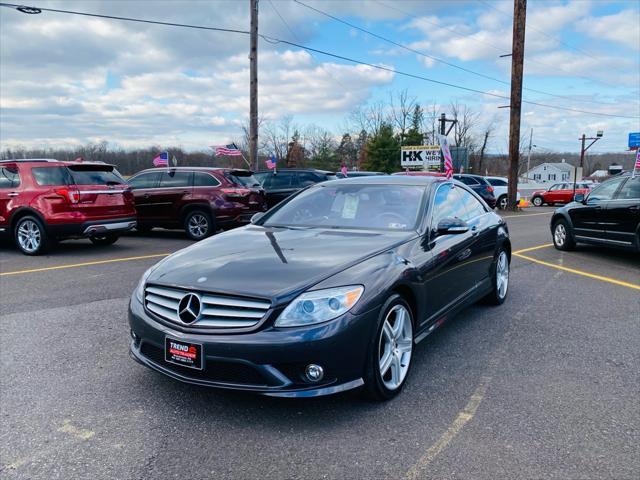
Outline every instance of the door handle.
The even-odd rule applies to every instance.
[[[19,195],[19,193],[17,192],[12,192],[8,193],[8,196],[11,197],[15,197]]]

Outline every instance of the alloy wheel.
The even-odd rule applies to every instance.
[[[189,219],[188,223],[188,227],[189,231],[193,237],[198,238],[205,236],[208,231],[209,227],[209,221],[204,215],[200,214],[193,214]]]
[[[33,220],[26,220],[21,223],[18,229],[17,239],[20,246],[23,250],[29,253],[34,253],[40,248],[42,239],[40,228]]]
[[[505,251],[501,251],[498,258],[496,269],[496,288],[498,297],[501,299],[505,298],[508,289],[509,277],[509,264],[506,252]]]
[[[505,211],[508,205],[508,199],[506,196],[502,196],[499,201],[498,208]]]
[[[395,305],[387,314],[385,318],[380,336],[378,352],[379,366],[379,372],[383,383],[388,390],[397,390],[402,384],[409,369],[412,354],[413,336],[411,317],[409,311],[402,305]]]
[[[567,232],[565,227],[563,223],[558,223],[555,228],[554,233],[554,240],[555,244],[559,247],[561,247],[565,244],[567,236]]]

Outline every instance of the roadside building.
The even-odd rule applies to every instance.
[[[524,176],[530,181],[538,183],[553,183],[563,181],[573,181],[574,171],[574,166],[563,161],[560,163],[543,163],[525,172]]]

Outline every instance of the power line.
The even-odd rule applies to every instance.
[[[341,60],[408,77],[469,92],[502,99],[508,99],[511,97],[442,81],[380,65],[375,64],[307,46],[297,43],[272,37],[262,34],[257,36],[270,43],[280,43]],[[52,12],[133,22],[174,27],[189,28],[212,31],[249,35],[250,31],[178,23],[149,20],[129,17],[114,16],[49,8],[0,3],[0,6]],[[524,100],[522,103],[548,108],[592,115],[617,118],[638,119],[640,116],[619,115],[600,112],[588,111]]]
[[[556,41],[561,44],[573,50],[591,58],[595,60],[600,60],[584,50],[574,46],[565,42],[561,39],[550,34],[541,29],[537,28],[532,25],[528,25],[529,28],[542,34],[551,39]],[[507,17],[511,18],[511,14],[503,11],[489,3],[488,1],[484,0],[480,0],[478,1],[486,5],[493,10]]]
[[[304,7],[329,18],[374,37],[413,53],[435,61],[456,69],[493,81],[509,86],[510,82],[463,67],[410,47],[378,34],[321,10],[310,5],[306,4],[299,0],[292,0],[296,3]],[[608,105],[607,103],[599,102],[591,100],[576,99],[569,97],[531,88],[524,87],[525,90],[541,94],[573,101],[578,101],[588,103]]]
[[[558,69],[577,78],[581,78],[590,82],[597,83],[614,88],[619,88],[619,85],[614,85],[603,80],[598,79],[582,75],[577,75],[567,70],[565,64],[559,64],[553,65],[530,58],[525,58],[525,64],[535,64],[554,70]],[[472,38],[474,42],[480,43],[494,48],[497,52],[504,53],[505,49],[483,40],[474,37],[473,34],[465,34],[453,29],[428,20],[424,18],[420,19],[437,27],[445,29],[461,37]],[[379,0],[372,0],[377,3],[390,9],[411,17],[413,14],[392,5],[387,4]],[[505,12],[499,11],[502,14],[511,19],[513,17]],[[491,8],[496,9],[489,4],[486,4]]]

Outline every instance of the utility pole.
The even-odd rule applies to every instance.
[[[509,165],[508,192],[508,208],[512,210],[517,210],[517,190],[519,163],[520,131],[523,75],[524,46],[525,42],[526,8],[526,0],[514,0],[513,36],[512,43],[511,93],[510,100]]]
[[[249,55],[250,65],[250,110],[249,141],[249,161],[256,171],[259,169],[258,158],[258,90],[257,67],[258,18],[258,0],[250,0],[250,51]]]
[[[579,140],[581,141],[580,167],[581,171],[583,167],[584,159],[586,151],[595,143],[603,137],[603,130],[598,130],[596,136],[597,137],[587,137],[584,133]],[[578,171],[578,166],[575,166],[574,169],[573,194],[572,200],[575,196],[576,187]],[[586,140],[591,140],[591,143],[589,145],[585,146]]]
[[[530,170],[530,163],[532,147],[532,142],[533,128],[531,128],[530,135],[530,139],[528,148],[527,165],[527,174]],[[527,175],[526,182],[526,183],[530,183]]]

